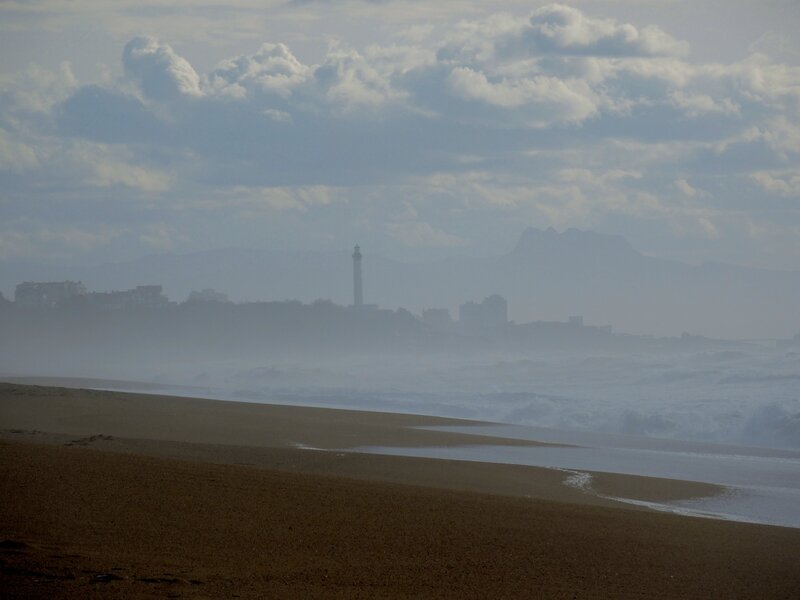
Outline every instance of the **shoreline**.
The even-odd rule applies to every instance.
[[[610,500],[564,484],[570,473],[540,467],[364,454],[346,451],[375,438],[414,447],[502,442],[499,438],[416,428],[466,422],[432,417],[245,403],[0,383],[0,586],[9,598],[197,597],[431,597],[454,598],[509,597],[651,597],[658,598],[727,597],[780,598],[800,595],[800,529],[677,516]],[[641,502],[717,494],[721,486],[593,472],[594,484],[602,494],[625,494]],[[526,440],[505,440],[509,448],[544,447]]]
[[[43,445],[27,442],[0,442],[0,470],[3,474],[3,501],[0,505],[0,586],[8,598],[233,597],[397,598],[402,597],[472,598],[500,597],[597,598],[790,598],[800,593],[800,574],[796,568],[800,539],[798,530],[674,516],[643,511],[352,479],[347,477],[111,452],[88,447]]]
[[[800,529],[798,453],[788,451],[552,430],[443,417],[290,404],[278,404],[186,395],[187,387],[156,394],[152,384],[143,384],[144,391],[113,391],[110,386],[138,387],[136,383],[82,378],[23,378],[0,384],[0,397],[16,390],[25,397],[23,411],[19,403],[7,399],[4,411],[15,418],[14,436],[0,426],[0,438],[92,446],[111,451],[292,470],[456,490],[644,510],[677,515]],[[70,439],[40,433],[26,439],[25,432],[69,432]],[[32,381],[38,384],[60,382],[74,387],[27,386]],[[105,384],[103,389],[77,386]]]
[[[291,470],[458,490],[599,505],[636,508],[614,497],[645,502],[664,502],[718,495],[727,491],[725,486],[693,481],[587,471],[603,492],[593,493],[564,483],[570,474],[561,469],[491,462],[480,462],[382,454],[357,451],[364,446],[385,446],[414,449],[504,446],[513,447],[561,447],[565,445],[460,432],[440,431],[432,427],[480,428],[486,423],[420,415],[292,406],[90,389],[0,383],[0,440],[87,446],[113,452],[275,468],[290,466]]]

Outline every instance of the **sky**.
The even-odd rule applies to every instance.
[[[622,235],[643,253],[695,263],[715,261],[777,269],[800,269],[800,35],[800,3],[795,0],[659,0],[575,1],[570,3],[379,0],[98,1],[0,0],[0,261],[53,261],[68,264],[95,264],[162,252],[182,253],[222,247],[248,247],[298,251],[337,251],[360,242],[363,251],[408,260],[455,255],[489,256],[509,251],[525,227],[577,228]]]

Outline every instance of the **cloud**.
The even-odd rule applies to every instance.
[[[65,135],[112,143],[135,143],[157,141],[165,141],[164,135],[168,130],[160,115],[149,108],[138,98],[118,90],[108,89],[95,85],[85,85],[78,89],[55,109],[54,114],[58,130]]]
[[[169,45],[163,44],[148,36],[138,36],[129,41],[124,48],[122,60],[125,73],[137,82],[146,97],[156,100],[169,100],[181,97],[198,97],[202,95],[200,87],[200,78],[188,61],[175,53]]]
[[[777,172],[759,171],[755,172],[750,175],[751,179],[757,183],[762,189],[768,192],[779,196],[800,198],[800,170],[796,170],[785,172]]]
[[[22,172],[28,170],[34,169],[39,166],[39,161],[37,157],[35,149],[28,145],[16,140],[4,129],[0,128],[0,171],[5,170],[16,172]]]
[[[404,94],[393,88],[389,74],[378,64],[373,64],[368,58],[351,49],[336,47],[328,55],[325,62],[314,69],[314,79],[320,98],[331,107],[334,113],[348,113],[356,110],[377,109],[402,99]]]
[[[240,215],[256,215],[260,213],[279,211],[296,211],[305,212],[314,207],[327,205],[335,201],[336,197],[334,190],[325,186],[294,186],[258,187],[236,186],[217,197],[207,200],[204,204],[209,207],[219,208],[236,209]]]
[[[709,194],[692,186],[685,178],[681,178],[674,181],[676,189],[681,192],[685,196],[691,198],[701,197]]]
[[[47,226],[49,208],[69,197],[78,221],[100,213],[111,222],[137,218],[141,228],[130,235],[143,244],[167,243],[162,230],[144,231],[145,224],[166,223],[173,231],[192,232],[181,220],[218,219],[227,209],[239,225],[248,218],[285,220],[335,232],[365,222],[407,247],[448,248],[475,241],[486,223],[595,227],[612,222],[659,224],[683,235],[724,237],[745,230],[744,221],[763,223],[779,218],[768,207],[781,206],[786,228],[800,224],[800,215],[785,207],[796,192],[796,166],[800,160],[800,68],[777,63],[763,53],[730,63],[702,63],[688,55],[688,45],[659,29],[594,16],[557,3],[520,15],[498,13],[451,24],[425,23],[396,36],[388,29],[383,43],[356,48],[338,39],[316,53],[271,38],[201,71],[163,39],[135,36],[122,49],[122,76],[80,86],[67,65],[51,73],[37,68],[13,78],[0,79],[0,175],[5,209],[16,214],[35,214]],[[397,207],[409,201],[416,217],[397,218]],[[43,243],[43,237],[28,237],[30,244]]]
[[[461,237],[438,229],[426,222],[416,221],[389,222],[386,226],[386,231],[393,238],[405,245],[416,248],[423,247],[445,247],[462,246],[467,242]]]
[[[564,80],[552,77],[534,77],[511,81],[504,79],[489,81],[484,73],[464,67],[458,67],[451,72],[447,82],[452,94],[464,100],[480,102],[496,109],[526,109],[527,117],[520,117],[530,127],[542,127],[556,123],[581,122],[597,113],[598,109],[594,95],[590,88],[582,82],[575,80]],[[503,121],[492,114],[488,116],[496,122]]]
[[[240,97],[250,94],[259,94],[274,95],[284,99],[290,97],[294,89],[308,80],[312,69],[299,61],[284,44],[265,43],[254,55],[244,55],[223,61],[208,75],[209,85],[214,92]]]
[[[19,119],[30,118],[34,115],[39,117],[52,111],[54,106],[74,93],[78,85],[69,63],[63,61],[57,70],[51,71],[32,65],[22,72],[13,77],[6,79],[0,78],[0,117],[1,121],[19,123]]]
[[[682,45],[659,30],[588,17],[577,9],[551,4],[523,18],[500,14],[458,25],[437,45],[370,47],[363,53],[336,42],[319,64],[303,64],[284,43],[265,43],[254,53],[225,60],[207,74],[200,75],[168,45],[149,37],[136,37],[126,45],[122,60],[127,78],[138,87],[140,97],[122,87],[83,86],[60,106],[59,126],[68,134],[117,143],[146,142],[184,148],[200,156],[249,156],[251,165],[262,170],[261,184],[282,184],[263,163],[279,168],[285,181],[335,182],[329,173],[348,174],[334,157],[348,150],[366,178],[428,167],[432,170],[461,168],[455,154],[479,157],[504,145],[510,152],[525,139],[512,129],[581,128],[580,136],[572,129],[571,138],[604,138],[610,135],[649,138],[718,138],[740,132],[749,119],[755,122],[768,114],[780,114],[788,103],[796,102],[799,74],[755,59],[728,66],[693,67],[680,58]],[[553,144],[554,137],[529,138],[528,145]]]
[[[0,260],[6,260],[24,258],[56,258],[83,253],[106,245],[122,233],[122,229],[105,226],[94,227],[90,229],[67,225],[42,225],[24,219],[8,223],[0,231]]]
[[[105,160],[93,164],[93,173],[88,179],[89,186],[108,187],[116,185],[122,185],[142,191],[151,193],[167,191],[172,183],[170,175],[160,170],[154,169],[149,169],[124,163]]]
[[[632,25],[609,19],[592,18],[575,8],[559,4],[551,4],[536,10],[528,17],[515,17],[505,14],[497,14],[481,21],[463,22],[449,35],[447,41],[439,50],[439,59],[470,64],[485,64],[544,57],[600,57],[604,58],[682,56],[688,54],[688,44],[673,38],[654,25],[640,29]]]
[[[618,22],[612,19],[589,18],[579,10],[565,5],[553,4],[535,10],[525,25],[502,40],[499,49],[501,53],[520,54],[549,54],[616,57],[625,56],[684,56],[688,51],[688,45],[673,38],[657,27],[651,26],[639,29],[630,24]]]

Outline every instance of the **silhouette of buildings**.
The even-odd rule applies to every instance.
[[[230,303],[228,296],[224,293],[210,288],[206,288],[200,291],[192,291],[185,302],[192,304],[223,304]]]
[[[362,257],[359,246],[356,245],[352,256],[353,262],[353,278],[354,300],[353,305],[356,307],[363,307],[362,275],[361,264]]]
[[[15,304],[26,307],[37,308],[52,308],[72,298],[85,295],[87,291],[82,282],[63,281],[61,282],[24,282],[17,285],[15,291]]]
[[[495,294],[486,298],[480,303],[469,301],[459,306],[459,321],[464,331],[470,333],[480,333],[498,329],[504,327],[508,322],[508,308],[506,300],[500,295]]]
[[[169,299],[163,294],[161,285],[143,285],[133,289],[124,291],[96,292],[86,294],[86,298],[89,303],[95,306],[115,310],[142,308],[159,308],[169,306]]]
[[[422,321],[432,329],[436,331],[447,331],[452,330],[454,324],[452,320],[448,309],[444,308],[433,308],[429,309],[424,309],[422,313]]]

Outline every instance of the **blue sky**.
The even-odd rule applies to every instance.
[[[234,246],[321,250],[347,248],[357,241],[370,251],[409,260],[453,254],[489,255],[508,250],[525,227],[582,228],[623,235],[645,253],[693,262],[713,260],[782,269],[800,266],[800,41],[800,3],[789,1],[583,1],[570,3],[438,1],[146,2],[46,1],[0,2],[0,259],[94,263],[165,251],[180,252]]]

